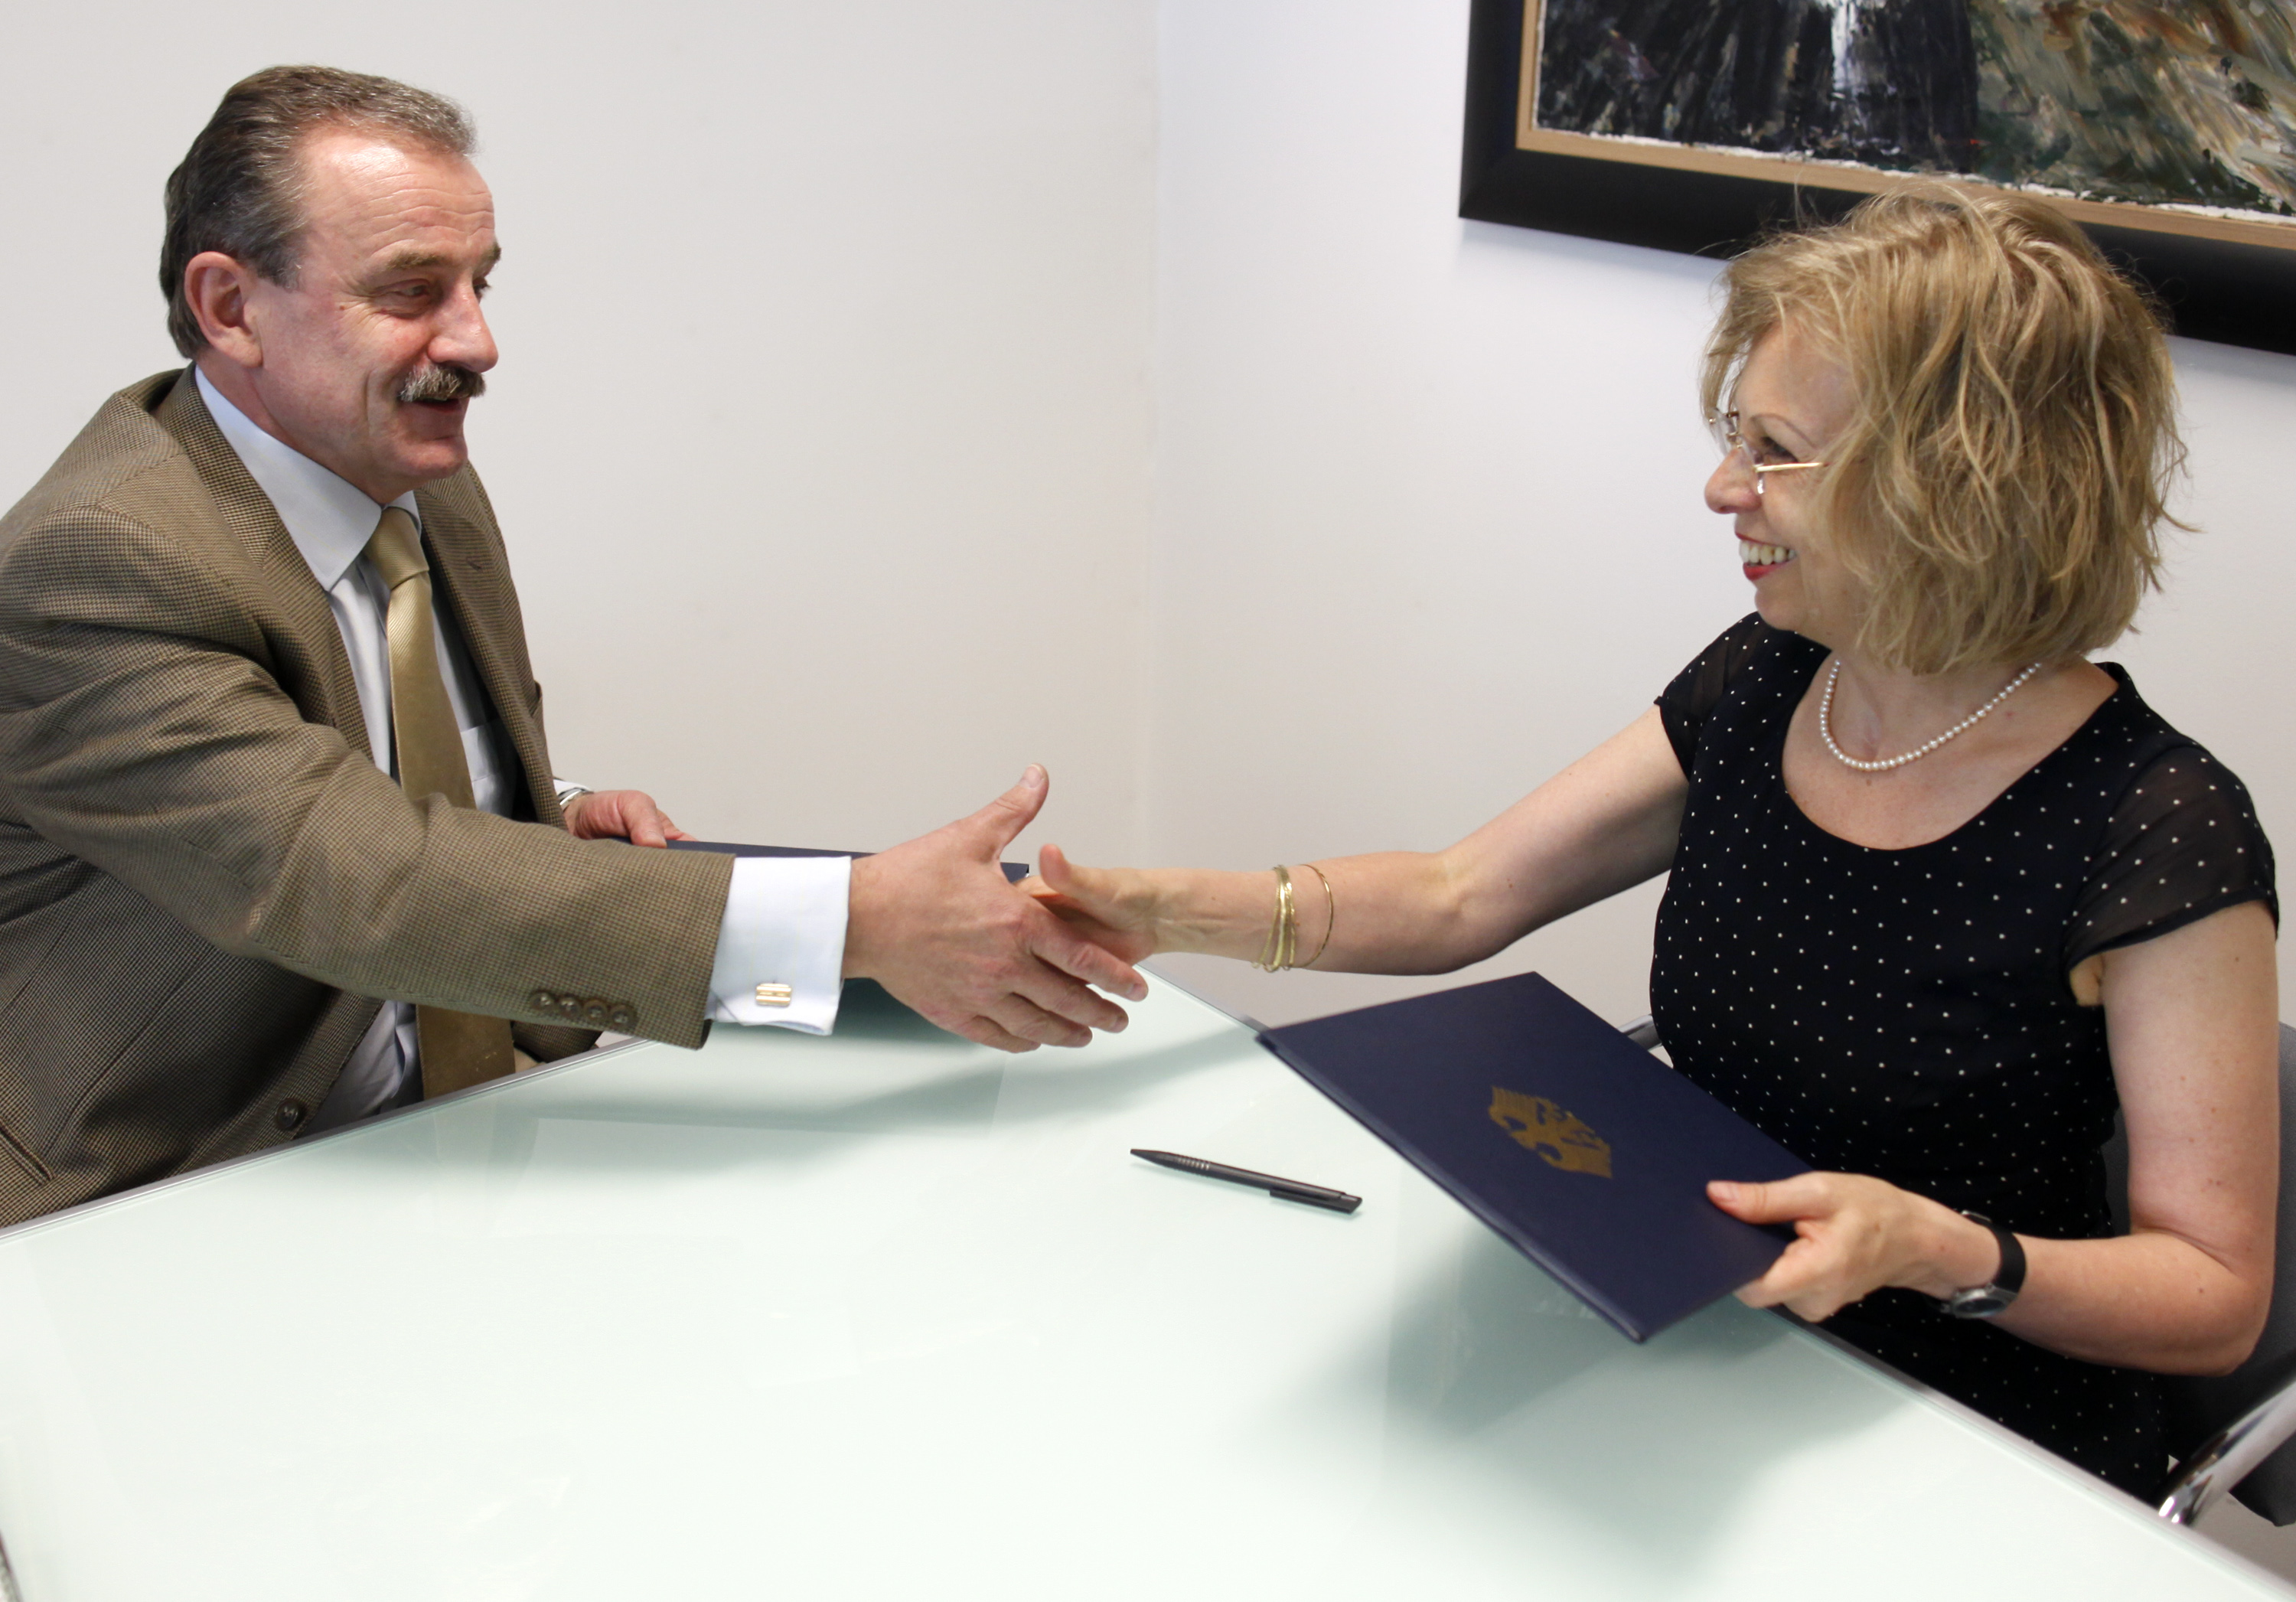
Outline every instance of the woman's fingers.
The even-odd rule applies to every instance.
[[[1152,920],[1140,893],[1127,894],[1127,886],[1145,883],[1144,876],[1130,870],[1094,869],[1074,865],[1056,844],[1047,843],[1038,850],[1038,873],[1021,886],[1088,941],[1127,961],[1138,961],[1158,949]],[[1095,975],[1059,958],[1048,958],[1078,977],[1100,983]]]
[[[1708,1187],[1709,1197],[1720,1209],[1751,1224],[1793,1223],[1798,1236],[1766,1274],[1738,1292],[1740,1301],[1756,1308],[1783,1305],[1806,1319],[1819,1322],[1888,1282],[1886,1231],[1874,1197],[1865,1193],[1880,1182],[1819,1171],[1769,1182],[1714,1181]]]
[[[1043,885],[1046,893],[1106,922],[1108,913],[1114,909],[1107,905],[1107,897],[1097,893],[1094,881],[1103,876],[1089,869],[1081,869],[1070,862],[1058,845],[1048,843],[1038,850],[1038,871],[1034,881]]]
[[[1817,1323],[1874,1287],[1860,1287],[1837,1249],[1808,1236],[1797,1239],[1762,1277],[1738,1290],[1737,1298],[1746,1305],[1760,1308],[1784,1305],[1801,1318]]]
[[[1137,922],[1125,903],[1118,871],[1081,867],[1070,861],[1058,845],[1049,843],[1039,849],[1038,873],[1051,892],[1111,927],[1129,927]]]
[[[1057,844],[1048,843],[1040,848],[1038,871],[1046,883],[1057,891],[1065,892],[1076,880],[1076,867],[1067,859],[1063,851]]]
[[[1999,1256],[1989,1230],[1956,1215],[1941,1204],[1872,1176],[1818,1171],[1767,1183],[1716,1181],[1709,1185],[1709,1198],[1720,1209],[1750,1223],[1792,1223],[1798,1237],[1763,1277],[1738,1293],[1752,1306],[1785,1305],[1804,1318],[1817,1321],[1881,1288],[1898,1286],[1940,1298],[1959,1286],[1980,1283]]]
[[[1751,1223],[1780,1223],[1827,1214],[1837,1209],[1838,1198],[1833,1195],[1828,1175],[1814,1172],[1771,1182],[1711,1181],[1707,1187],[1710,1200],[1731,1215]]]

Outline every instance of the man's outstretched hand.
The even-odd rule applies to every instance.
[[[1089,941],[1005,879],[999,863],[1004,848],[1037,815],[1049,790],[1046,773],[1032,764],[1013,788],[980,811],[922,837],[852,863],[844,974],[872,979],[937,1025],[984,1045],[1019,1053],[1043,1044],[1084,1046],[1095,1028],[1112,1031],[1126,1027],[1127,1015],[1088,985],[1137,1001],[1146,996],[1146,984],[1129,965]]]

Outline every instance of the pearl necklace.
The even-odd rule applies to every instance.
[[[1834,757],[1848,767],[1865,773],[1890,770],[1916,760],[1945,744],[1977,723],[2036,674],[2043,664],[2038,661],[2026,668],[1997,694],[1959,723],[1915,749],[1898,756],[1869,761],[1849,757],[1836,743],[1831,732],[1830,715],[1841,666],[1838,658],[1832,667],[1818,712],[1819,730],[1823,742]]]

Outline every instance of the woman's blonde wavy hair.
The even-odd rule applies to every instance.
[[[2185,455],[2176,427],[2174,379],[2161,320],[2145,295],[2113,270],[2079,228],[2041,201],[1919,182],[1870,198],[1838,223],[1774,236],[1733,260],[1724,275],[1726,300],[1704,357],[1701,398],[1710,416],[1726,409],[1749,352],[1783,324],[1845,366],[1857,398],[1849,426],[1824,448],[1827,467],[1808,488],[1815,510],[1867,593],[1856,647],[1883,665],[1925,675],[1980,665],[2075,659],[2119,637],[2157,579],[2165,487]]]

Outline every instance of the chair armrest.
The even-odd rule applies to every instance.
[[[2241,1416],[2194,1448],[2163,1490],[2156,1512],[2170,1524],[2190,1524],[2215,1500],[2243,1480],[2296,1432],[2296,1380],[2292,1380],[2261,1400]]]

